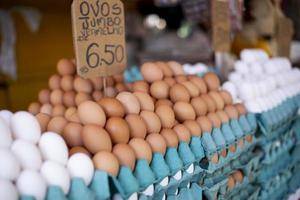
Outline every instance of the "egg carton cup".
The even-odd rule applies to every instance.
[[[300,163],[300,155],[299,157],[300,153],[300,145],[299,143],[295,145],[292,150],[291,155],[293,165],[296,165],[299,161]]]
[[[300,144],[300,121],[299,116],[295,121],[292,127],[293,130],[295,134],[296,140],[297,138],[297,143]]]
[[[300,175],[299,171],[295,170],[295,172],[293,169],[292,173],[293,171],[292,175],[293,174],[290,180],[289,181],[288,186],[289,184],[289,189],[290,193],[294,193],[294,191],[296,191],[300,186]],[[299,168],[298,170],[300,170]]]
[[[240,191],[245,189],[248,185],[250,183],[248,177],[246,176],[244,176],[243,180],[240,184],[240,182],[236,182],[236,184],[234,188],[232,189],[228,189],[224,196],[224,199],[229,199],[233,197],[233,196],[237,196]]]
[[[171,194],[166,196],[166,199],[169,200],[192,200],[197,199],[202,200],[202,191],[201,187],[197,184],[195,183],[191,183],[193,184],[188,185],[188,187],[179,189],[177,194]]]
[[[210,187],[203,187],[203,193],[207,200],[214,200],[219,198],[219,196],[225,195],[225,193],[227,189],[227,184],[228,180],[227,178],[218,183]]]
[[[288,170],[284,170],[276,175],[276,176],[271,179],[267,180],[269,181],[261,184],[260,185],[263,191],[271,192],[275,190],[274,188],[277,188],[289,181],[292,176],[290,169],[286,169]]]

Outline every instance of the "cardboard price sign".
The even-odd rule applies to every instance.
[[[90,78],[100,76],[105,77],[120,73],[125,69],[127,61],[125,42],[125,31],[124,8],[123,3],[119,0],[74,0],[72,4],[72,16],[73,38],[75,50],[77,67],[77,74],[85,78]]]
[[[275,37],[277,41],[278,56],[290,57],[290,51],[292,39],[292,37],[294,33],[292,21],[289,18],[285,17],[280,17],[278,18],[277,19],[277,26],[276,35]]]
[[[230,19],[229,4],[228,0],[212,0],[211,4],[212,22],[212,39],[214,50],[218,52],[226,52],[230,51],[230,42],[231,44],[230,37]]]

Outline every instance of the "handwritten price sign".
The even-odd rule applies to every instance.
[[[90,78],[98,76],[105,77],[120,73],[125,69],[127,61],[125,42],[125,31],[124,8],[123,3],[119,0],[74,0],[72,4],[72,14],[73,36],[76,57],[77,69],[77,73],[84,78]]]

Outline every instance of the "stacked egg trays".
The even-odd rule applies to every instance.
[[[300,72],[297,68],[292,68],[288,59],[282,58],[273,58],[269,59],[265,53],[259,50],[244,50],[241,54],[241,60],[235,63],[235,71],[229,75],[229,81],[223,84],[223,88],[229,90],[236,102],[244,102],[248,112],[255,113],[260,128],[256,134],[257,138],[257,143],[256,150],[263,154],[260,161],[260,168],[257,173],[256,184],[260,186],[261,190],[259,195],[259,199],[280,199],[290,192],[287,184],[292,176],[292,170],[295,164],[294,160],[298,157],[295,153],[291,153],[291,149],[295,149],[296,141],[295,129],[292,128],[298,112],[300,101]],[[296,182],[299,184],[299,178]]]
[[[38,96],[38,101],[30,104],[29,111],[35,115],[40,126],[41,138],[35,143],[40,147],[41,139],[54,138],[52,142],[41,142],[47,145],[46,150],[41,150],[41,160],[51,162],[47,169],[43,163],[39,171],[40,177],[47,185],[47,192],[39,196],[24,186],[26,190],[17,189],[21,198],[52,199],[108,199],[112,198],[133,199],[195,199],[202,198],[202,188],[210,194],[210,189],[202,185],[203,175],[223,169],[227,166],[227,170],[232,168],[231,189],[247,180],[244,162],[234,167],[232,161],[251,149],[255,143],[254,133],[257,127],[255,116],[246,112],[245,107],[241,104],[232,104],[232,99],[229,93],[220,89],[220,81],[214,73],[207,73],[203,78],[185,75],[182,66],[175,62],[167,62],[145,63],[141,68],[142,80],[131,83],[124,83],[122,75],[106,78],[106,98],[103,94],[103,78],[94,78],[90,80],[83,79],[75,75],[75,66],[73,62],[64,58],[58,62],[57,69],[58,74],[53,75],[49,80],[49,88],[43,89]],[[73,158],[76,166],[74,170],[68,168],[68,159]],[[229,190],[228,186],[222,194]],[[12,183],[18,180],[16,176]],[[229,182],[225,177],[224,182]]]
[[[237,194],[244,188],[240,186],[241,178],[238,182],[234,179],[230,179],[231,183],[231,190],[227,188],[228,178],[238,167],[235,166],[233,161],[239,160],[239,155],[243,154],[243,152],[248,151],[252,152],[255,142],[255,137],[253,140],[248,137],[248,142],[244,143],[247,145],[242,148],[243,144],[237,145],[236,144],[237,150],[232,156],[232,152],[228,151],[230,155],[218,165],[211,162],[207,162],[204,158],[200,163],[200,167],[205,170],[203,177],[200,181],[201,186],[207,199],[214,199],[218,198],[220,199],[228,198],[231,196],[238,196],[232,194]],[[245,112],[243,106],[237,104],[237,110],[242,114],[238,117],[233,117],[238,114],[230,108],[226,108],[227,113],[231,113],[234,120],[229,121],[223,118],[221,126],[221,133],[225,136],[217,136],[218,130],[214,130],[215,137],[212,140],[205,135],[202,139],[202,145],[204,146],[205,152],[209,155],[213,151],[208,148],[216,145],[208,142],[211,141],[221,139],[224,137],[226,142],[227,147],[234,148],[232,141],[233,141],[237,144],[242,135],[253,135],[255,132],[257,127],[255,115],[249,113],[245,116]],[[208,73],[210,69],[205,65],[200,63],[194,65],[186,64],[182,66],[185,74],[195,74],[198,76]],[[141,72],[136,66],[127,70],[126,71],[124,77],[129,82],[133,82],[137,80],[144,80]],[[249,161],[251,156],[247,154],[249,159],[245,159],[248,163],[243,162],[243,168],[252,169],[250,181],[253,181],[253,174],[256,169],[255,167],[251,168],[257,161],[260,155],[250,154],[255,157],[253,160]],[[258,193],[255,187],[247,188],[247,178],[246,176],[242,185],[246,187],[240,196],[250,198],[252,195],[255,198]],[[156,62],[159,66],[163,64],[162,62]],[[222,112],[217,113],[222,116]],[[234,187],[237,182],[237,188]],[[248,174],[249,176],[249,170],[247,170]],[[208,181],[204,180],[208,178]],[[236,123],[236,119],[238,119]]]

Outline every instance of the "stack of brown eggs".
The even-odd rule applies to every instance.
[[[140,69],[145,80],[135,82],[131,85],[124,83],[122,76],[116,76],[108,79],[108,97],[104,97],[101,91],[103,87],[101,78],[86,80],[75,75],[75,66],[71,60],[61,59],[56,67],[59,74],[52,76],[49,80],[49,89],[42,90],[39,94],[39,103],[32,103],[29,107],[29,111],[36,115],[42,128],[42,132],[49,131],[62,135],[70,149],[70,156],[79,151],[93,157],[95,167],[116,176],[120,165],[127,166],[134,170],[136,159],[144,159],[151,163],[153,153],[157,152],[165,154],[167,147],[177,147],[181,141],[189,144],[192,136],[200,137],[203,132],[211,133],[213,127],[220,127],[222,123],[246,113],[243,105],[233,105],[231,96],[228,92],[220,90],[220,81],[214,73],[208,73],[202,78],[190,75],[185,75],[181,65],[175,62],[167,62],[145,63]],[[219,158],[218,152],[211,159],[212,163],[217,163]],[[229,149],[235,153],[236,146],[232,145]],[[221,154],[224,158],[227,154],[227,148]],[[243,139],[238,143],[243,146]]]

